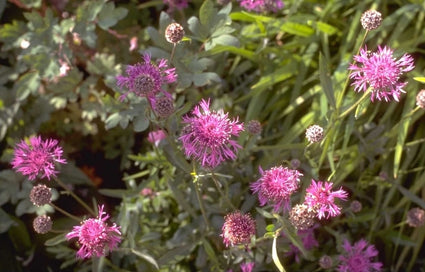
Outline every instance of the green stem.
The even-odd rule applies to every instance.
[[[213,173],[211,173],[211,176],[214,182],[216,187],[220,194],[222,198],[224,198],[232,208],[234,210],[236,210],[236,208],[232,203],[228,197],[228,196],[224,194],[220,187],[220,184],[216,178],[215,174]]]
[[[369,89],[363,94],[363,96],[359,99],[349,108],[336,118],[338,119],[342,119],[343,118],[356,108],[360,103],[364,101],[367,96],[368,96],[370,92]]]
[[[195,182],[195,189],[197,197],[200,207],[201,212],[202,214],[207,227],[208,232],[211,228],[211,227],[206,214],[204,204],[201,197],[200,193],[200,189],[197,182],[196,184]]]
[[[171,66],[171,64],[175,53],[176,43],[173,43],[173,47],[170,58],[169,62]]]
[[[66,216],[68,216],[68,217],[77,221],[79,222],[83,221],[80,218],[73,215],[69,213],[52,203],[49,203],[49,205],[53,207],[56,210],[60,212]]]
[[[97,216],[93,209],[92,209],[80,198],[69,189],[59,178],[55,177],[55,181],[68,193],[81,205],[91,214],[96,217]]]

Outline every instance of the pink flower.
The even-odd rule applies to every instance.
[[[40,136],[29,138],[29,145],[24,139],[14,148],[14,157],[11,163],[13,167],[17,171],[28,177],[29,180],[35,180],[39,174],[42,178],[47,177],[50,181],[50,177],[55,177],[58,172],[55,168],[55,163],[65,164],[66,160],[62,156],[63,150],[58,144],[58,140],[50,139],[43,141]]]
[[[161,141],[167,137],[167,135],[164,130],[156,130],[158,131],[153,131],[149,132],[148,137],[148,141],[153,144],[157,147]]]
[[[269,170],[263,171],[261,167],[259,168],[262,177],[252,184],[251,187],[254,193],[258,193],[258,197],[260,202],[260,205],[263,206],[268,202],[274,202],[274,211],[277,212],[282,207],[286,210],[290,210],[290,197],[299,187],[300,177],[304,175],[299,172],[300,171],[290,169],[286,167],[279,166],[277,167],[273,167]]]
[[[236,153],[241,147],[236,141],[231,139],[232,136],[239,136],[239,133],[244,129],[243,124],[238,122],[238,118],[231,120],[228,118],[228,114],[223,112],[223,110],[213,111],[209,110],[210,101],[202,100],[199,105],[192,110],[192,116],[189,115],[183,116],[183,121],[186,125],[183,129],[182,135],[179,138],[182,142],[184,150],[186,156],[197,160],[203,167],[214,168],[227,159],[236,159]]]
[[[249,11],[254,11],[258,13],[263,12],[275,12],[275,13],[282,9],[284,7],[284,3],[280,0],[237,0],[240,2],[240,6],[245,9]]]
[[[241,271],[244,272],[252,272],[253,269],[255,264],[254,262],[247,262],[249,263],[244,263],[240,265]]]
[[[91,218],[82,222],[80,226],[74,226],[72,231],[66,235],[66,239],[78,238],[78,242],[81,246],[77,253],[77,258],[83,259],[90,258],[94,255],[98,257],[105,256],[108,250],[111,251],[116,248],[121,239],[120,227],[117,227],[115,223],[110,227],[104,222],[110,217],[107,213],[103,211],[104,205],[99,206],[99,214],[97,218]]]
[[[414,69],[414,63],[413,59],[410,55],[405,54],[397,61],[393,56],[393,50],[385,46],[382,48],[378,45],[378,51],[371,53],[367,51],[367,47],[361,49],[359,55],[354,56],[355,64],[351,64],[348,69],[354,71],[350,74],[350,78],[353,79],[354,90],[358,92],[363,91],[365,92],[368,88],[371,88],[371,101],[373,102],[375,99],[389,101],[393,99],[398,102],[401,94],[406,92],[403,89],[407,82],[400,81],[400,76],[404,73]]]
[[[372,262],[371,258],[378,256],[378,252],[373,245],[368,245],[368,242],[363,239],[361,239],[352,246],[346,239],[342,246],[345,251],[342,255],[339,256],[340,264],[337,270],[339,272],[366,272],[381,271],[382,263],[378,262]]]
[[[325,218],[334,217],[340,214],[340,208],[334,202],[335,198],[339,198],[345,201],[348,196],[347,192],[341,188],[336,191],[331,191],[333,183],[329,182],[324,182],[312,180],[310,186],[306,189],[305,204],[317,211],[317,215],[318,219]]]
[[[313,227],[305,230],[298,230],[296,234],[300,237],[304,247],[307,251],[319,246],[319,244],[315,237],[314,233],[314,229],[318,227],[316,226]],[[298,264],[300,261],[300,256],[301,250],[300,252],[299,248],[292,244],[290,246],[290,251],[289,251],[285,254],[289,256],[291,255],[295,255],[295,259]]]
[[[151,62],[151,58],[149,54],[143,54],[144,63],[138,63],[134,65],[129,65],[126,69],[127,77],[120,75],[116,77],[118,86],[128,88],[127,92],[120,96],[120,100],[123,101],[130,92],[141,97],[147,97],[151,103],[153,102],[155,97],[158,93],[163,92],[167,96],[171,95],[162,89],[162,84],[172,83],[176,81],[177,77],[175,73],[175,68],[168,68],[166,59],[160,59],[159,64],[154,64]]]
[[[245,244],[245,245],[249,244],[252,236],[255,235],[255,220],[248,214],[244,214],[238,211],[233,213],[232,213],[225,216],[225,221],[222,228],[222,232],[221,236],[223,237],[223,241],[226,247],[232,246],[240,244]]]

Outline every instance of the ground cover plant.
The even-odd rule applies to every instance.
[[[423,121],[425,110],[425,30],[425,4],[421,1],[354,1],[208,0],[96,1],[10,0],[0,3],[0,140],[0,243],[2,271],[384,271],[424,271],[425,207],[424,195],[425,131]]]

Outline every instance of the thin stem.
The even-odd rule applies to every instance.
[[[80,198],[69,189],[59,178],[55,177],[55,181],[68,193],[81,205],[91,214],[94,216],[96,216],[96,213]]]
[[[201,212],[202,214],[207,227],[208,232],[211,228],[211,227],[206,214],[204,204],[201,198],[200,191],[200,189],[197,183],[195,183],[195,189],[197,197],[200,207]]]
[[[173,47],[170,58],[169,63],[171,64],[175,53],[176,43],[173,43]]]
[[[367,90],[360,99],[344,112],[336,118],[340,119],[346,116],[347,115],[357,107],[360,103],[364,101],[367,96],[368,96],[370,92],[371,91]]]
[[[66,216],[68,216],[68,217],[77,221],[80,222],[82,221],[81,218],[75,216],[71,214],[59,207],[52,203],[49,203],[50,207],[51,206],[56,210],[60,212]]]
[[[228,203],[232,208],[234,210],[236,210],[236,208],[232,203],[228,197],[228,196],[224,194],[220,187],[220,183],[219,182],[216,178],[215,174],[213,173],[212,172],[211,176],[214,182],[216,187],[220,194]]]

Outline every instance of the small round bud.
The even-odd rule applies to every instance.
[[[52,229],[52,221],[50,217],[45,215],[41,215],[41,216],[36,217],[33,222],[33,227],[36,233],[44,234],[48,232]]]
[[[419,208],[413,208],[407,212],[407,222],[409,226],[414,227],[419,227],[424,225],[425,221],[425,211]]]
[[[381,24],[382,20],[382,16],[381,13],[375,10],[369,10],[365,12],[362,15],[360,20],[362,25],[364,29],[369,31],[378,28]]]
[[[221,236],[223,237],[224,243],[226,247],[241,244],[245,244],[245,245],[249,244],[252,236],[255,235],[255,220],[248,214],[244,214],[238,211],[233,213],[232,213],[225,216],[225,221],[222,228],[222,232]]]
[[[166,118],[170,116],[174,111],[174,108],[173,101],[171,98],[164,96],[156,99],[154,103],[154,110],[157,115],[162,118]]]
[[[313,226],[315,221],[313,220],[316,216],[316,211],[312,208],[304,204],[296,204],[291,210],[289,214],[289,219],[292,225],[298,230],[305,230]]]
[[[417,94],[416,99],[416,105],[421,108],[424,109],[425,107],[425,89],[422,90]]]
[[[50,188],[42,184],[33,187],[30,193],[30,199],[33,204],[37,206],[43,206],[43,205],[51,203],[52,193]]]
[[[356,200],[355,200],[351,202],[350,207],[351,211],[355,213],[357,213],[361,211],[362,210],[362,206],[361,202],[360,202]]]
[[[318,125],[311,125],[306,131],[306,136],[307,140],[311,143],[315,143],[321,141],[323,138],[323,128]]]
[[[168,42],[175,44],[179,43],[183,38],[185,34],[184,29],[180,24],[176,23],[170,23],[172,24],[168,25],[165,31],[165,37]]]
[[[319,264],[322,269],[331,269],[333,264],[333,261],[331,257],[327,255],[323,255],[319,260]]]
[[[256,120],[250,120],[246,125],[245,127],[247,131],[251,134],[256,135],[256,134],[260,134],[262,130],[262,127],[260,122]]]
[[[297,169],[299,168],[301,164],[300,160],[296,159],[292,159],[290,162],[290,164],[293,169]]]
[[[148,74],[143,73],[134,79],[134,92],[139,96],[148,96],[151,91],[154,90],[155,86],[155,80],[152,76]]]

